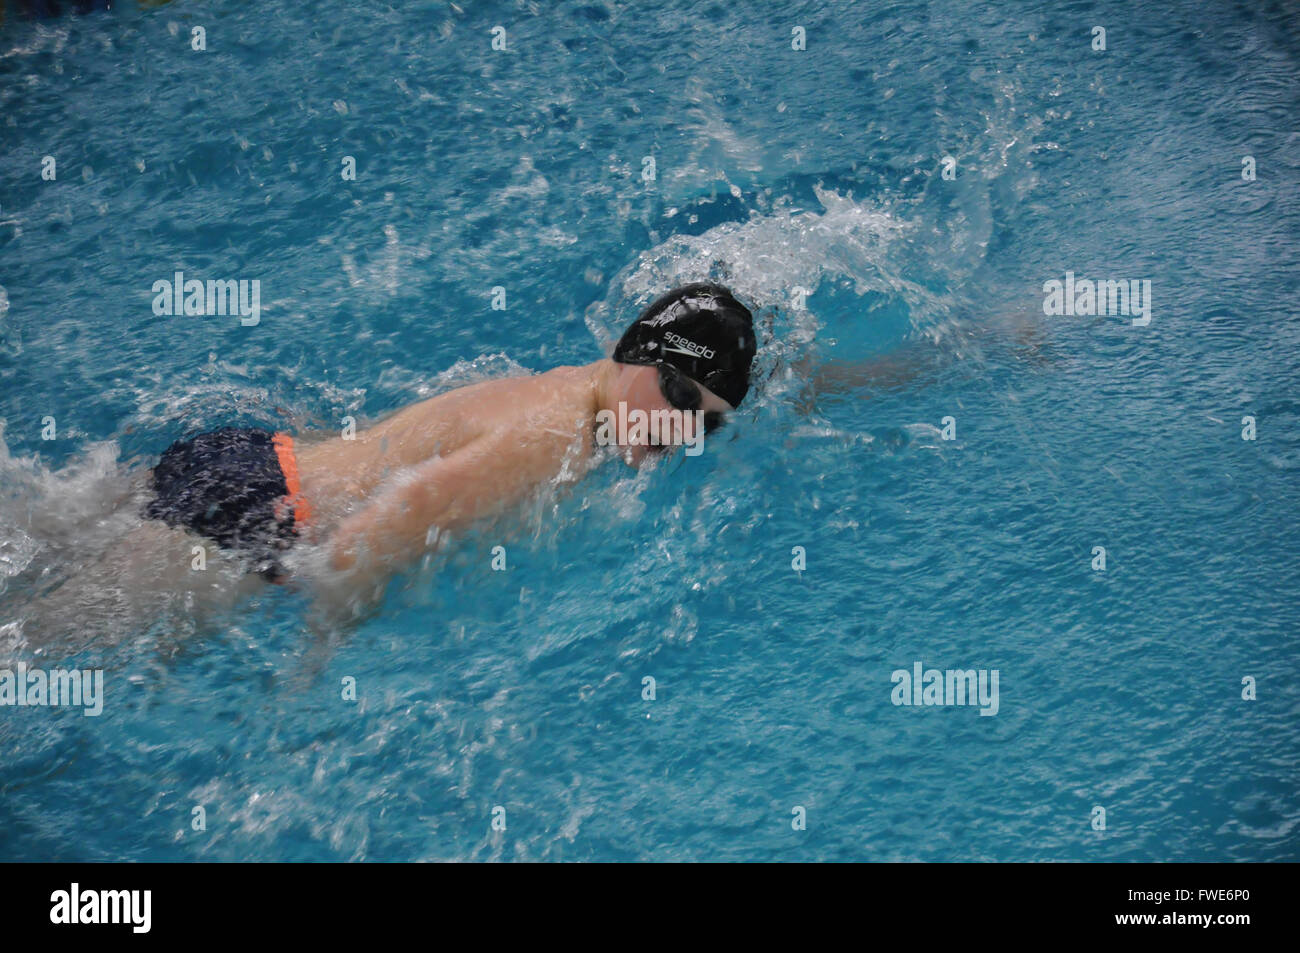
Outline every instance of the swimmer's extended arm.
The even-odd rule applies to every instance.
[[[1043,362],[1041,328],[1028,316],[1012,314],[964,328],[956,344],[949,342],[941,348],[928,339],[913,340],[896,351],[863,360],[832,360],[813,368],[808,363],[796,371],[808,383],[799,400],[800,411],[809,412],[816,406],[817,396],[853,392],[861,389],[888,390],[907,385],[917,378],[939,372],[961,350],[998,348],[1009,342],[1018,358],[1036,363]]]
[[[861,388],[886,389],[900,386],[930,369],[935,362],[934,355],[913,345],[903,354],[889,354],[866,360],[852,361],[834,360],[815,367],[810,360],[796,367],[796,375],[807,382],[796,400],[797,409],[804,414],[813,412],[820,396],[856,391]]]

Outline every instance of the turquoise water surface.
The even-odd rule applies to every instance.
[[[761,384],[705,454],[638,472],[611,464],[568,493],[542,493],[516,523],[471,534],[393,583],[379,609],[344,634],[313,635],[303,593],[266,585],[215,628],[198,624],[179,603],[147,624],[87,618],[82,653],[53,658],[11,633],[0,662],[104,667],[105,712],[0,707],[0,860],[1300,860],[1300,395],[1300,20],[1286,3],[852,2],[329,3],[180,0],[153,8],[27,18],[10,2],[0,37],[0,625],[22,622],[30,592],[99,553],[133,518],[116,491],[182,433],[228,424],[333,430],[473,380],[597,360],[647,301],[685,279],[725,280],[759,315]],[[154,315],[152,285],[176,273],[261,282],[261,319]],[[893,672],[923,668],[998,670],[998,709],[895,705]],[[1150,282],[1149,324],[1121,315],[1044,314],[1045,284],[1076,278]]]

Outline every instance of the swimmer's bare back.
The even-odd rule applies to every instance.
[[[384,577],[414,559],[428,546],[430,530],[453,531],[509,506],[549,480],[577,480],[590,467],[600,379],[599,366],[561,367],[539,375],[486,381],[460,388],[405,408],[350,438],[304,436],[296,446],[302,494],[312,505],[307,540],[326,548],[330,568],[362,586]]]

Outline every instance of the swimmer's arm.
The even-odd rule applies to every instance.
[[[957,343],[940,347],[928,339],[913,340],[896,351],[863,360],[832,360],[815,367],[810,360],[796,369],[797,376],[809,382],[798,400],[802,412],[812,412],[819,395],[848,393],[863,389],[880,391],[899,388],[927,375],[933,375],[954,359],[957,348],[991,350],[1009,345],[1018,359],[1037,364],[1044,362],[1042,329],[1032,314],[1011,313],[1006,315],[985,319],[985,323],[965,327]]]
[[[457,530],[497,510],[512,497],[514,489],[508,470],[488,439],[479,439],[447,456],[436,458],[411,468],[401,482],[386,489],[368,505],[342,522],[328,543],[330,566],[358,585],[373,583],[413,560],[428,548],[431,528],[440,531]]]
[[[861,388],[884,390],[897,388],[939,367],[941,355],[928,341],[909,344],[897,352],[857,361],[832,360],[820,366],[807,377],[815,394],[829,394],[849,392]]]
[[[914,345],[901,354],[885,355],[868,360],[850,361],[835,360],[814,367],[810,358],[796,367],[796,375],[807,383],[796,398],[796,407],[802,413],[811,413],[816,409],[818,398],[827,395],[852,392],[861,388],[878,389],[890,389],[903,385],[931,368],[935,357],[922,348]]]

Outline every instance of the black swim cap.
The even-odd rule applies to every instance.
[[[734,298],[729,290],[718,284],[702,282],[682,286],[656,299],[626,331],[615,348],[612,357],[615,362],[639,365],[670,364],[707,388],[737,408],[748,391],[750,367],[757,348],[751,312]]]

